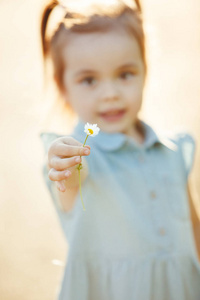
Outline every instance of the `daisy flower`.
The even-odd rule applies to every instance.
[[[96,126],[98,125],[96,124],[91,124],[87,123],[84,128],[84,132],[88,135],[92,136],[93,137],[97,135],[98,135],[98,134],[100,130],[100,128]]]
[[[100,128],[96,126],[98,125],[96,124],[92,124],[86,123],[84,127],[84,131],[87,135],[84,142],[83,147],[84,147],[88,137],[89,136],[95,137],[94,136],[98,135],[98,134],[100,130]],[[80,171],[83,167],[82,168],[82,163],[80,163],[77,167],[79,174],[79,186],[81,199],[83,207],[83,210],[85,210],[85,207],[83,201],[81,187],[81,180]]]

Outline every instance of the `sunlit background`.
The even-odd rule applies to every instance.
[[[0,0],[0,138],[0,231],[0,299],[7,300],[55,300],[61,279],[68,248],[49,194],[43,180],[41,171],[44,158],[44,149],[39,137],[40,132],[46,130],[64,134],[68,132],[67,122],[62,115],[62,106],[56,106],[54,89],[51,84],[44,93],[43,88],[43,74],[39,30],[40,11],[44,4],[43,0]],[[200,203],[200,120],[199,116],[200,112],[200,0],[183,0],[179,1],[169,0],[143,0],[144,17],[147,36],[148,67],[149,71],[141,117],[157,128],[168,131],[173,130],[188,130],[194,137],[197,144],[193,170],[191,176],[197,194],[196,203]]]

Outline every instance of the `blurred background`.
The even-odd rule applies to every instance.
[[[55,300],[61,280],[68,248],[49,194],[42,177],[42,167],[44,160],[44,148],[38,135],[43,131],[51,131],[67,135],[68,126],[63,114],[62,105],[57,105],[54,86],[50,83],[46,90],[43,89],[43,70],[40,39],[40,22],[41,10],[45,2],[41,0],[0,0],[0,135],[1,139],[0,154],[0,265],[0,299],[7,300]],[[164,1],[156,0],[142,0],[144,13],[145,29],[147,35],[148,71],[147,83],[141,116],[152,125],[162,130],[186,130],[193,134],[197,144],[194,163],[191,176],[197,194],[196,203],[200,207],[200,120],[199,116],[200,110],[200,4],[199,0]]]

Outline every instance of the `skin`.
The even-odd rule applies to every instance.
[[[104,33],[72,34],[70,41],[64,49],[63,54],[67,67],[64,73],[64,82],[65,90],[63,93],[64,100],[69,103],[72,108],[83,122],[97,123],[101,130],[109,133],[120,132],[133,137],[141,144],[145,138],[136,129],[134,124],[142,104],[143,89],[145,80],[145,69],[138,43],[134,37],[119,29],[113,30]],[[76,176],[75,167],[78,163],[74,161],[80,155],[85,155],[79,146],[83,146],[79,141],[73,141],[68,137],[58,139],[53,143],[49,150],[48,158],[50,171],[49,178],[55,181],[59,190],[64,192],[68,188],[74,188],[78,186],[78,177]],[[86,165],[86,161],[83,158],[83,164]]]
[[[70,42],[63,52],[67,67],[64,73],[64,80],[65,90],[63,96],[77,114],[79,118],[84,122],[94,123],[98,125],[102,131],[113,133],[120,132],[132,137],[139,143],[143,143],[144,137],[136,129],[134,125],[142,104],[142,100],[145,77],[145,69],[138,44],[134,37],[130,36],[124,32],[112,30],[106,33],[73,34]],[[55,140],[50,147],[48,153],[49,178],[57,183],[57,188],[58,198],[62,206],[63,210],[68,211],[73,208],[75,198],[78,191],[78,173],[75,168],[81,161],[80,156],[82,156],[83,171],[81,171],[82,183],[88,175],[88,170],[86,161],[84,157],[90,154],[90,147],[83,148],[81,143],[70,137],[65,136]],[[187,185],[193,233],[197,253],[200,260],[200,221],[195,204],[191,186],[188,181]],[[87,153],[83,152],[88,149]]]
[[[64,52],[67,66],[64,76],[64,81],[66,88],[65,98],[70,104],[79,117],[84,122],[97,123],[101,130],[107,132],[121,132],[133,137],[137,140],[141,139],[134,125],[137,116],[142,104],[144,82],[145,80],[145,70],[139,46],[135,38],[122,31],[117,30],[105,33],[79,34],[73,37]],[[103,117],[103,113],[111,113],[112,110],[117,111],[124,110],[124,115],[120,118],[115,120]]]

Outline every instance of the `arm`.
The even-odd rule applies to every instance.
[[[61,209],[67,212],[73,208],[76,196],[79,189],[79,176],[77,167],[81,161],[83,167],[80,172],[82,184],[88,175],[88,167],[87,162],[84,156],[90,155],[90,147],[88,146],[83,147],[81,143],[74,139],[68,136],[64,136],[56,139],[50,146],[48,150],[47,161],[48,175],[49,179],[56,183],[51,186],[53,186],[54,192]],[[85,150],[89,151],[86,155]],[[78,159],[78,162],[75,160]]]
[[[190,212],[192,224],[194,237],[197,251],[199,259],[200,262],[200,219],[197,208],[197,201],[194,201],[195,197],[194,196],[194,190],[190,181],[188,181],[187,187],[189,203],[190,208]],[[196,197],[196,194],[195,195]]]
[[[69,169],[72,173],[72,174],[67,180],[63,180],[65,187],[66,188],[64,192],[60,191],[57,187],[56,189],[56,184],[54,187],[56,196],[63,211],[68,212],[73,209],[75,202],[76,196],[79,191],[79,184],[78,186],[79,181],[78,174],[78,170],[72,170],[72,168],[69,168]],[[82,161],[83,168],[81,171],[81,183],[83,184],[88,175],[88,166],[85,158],[83,156]]]

